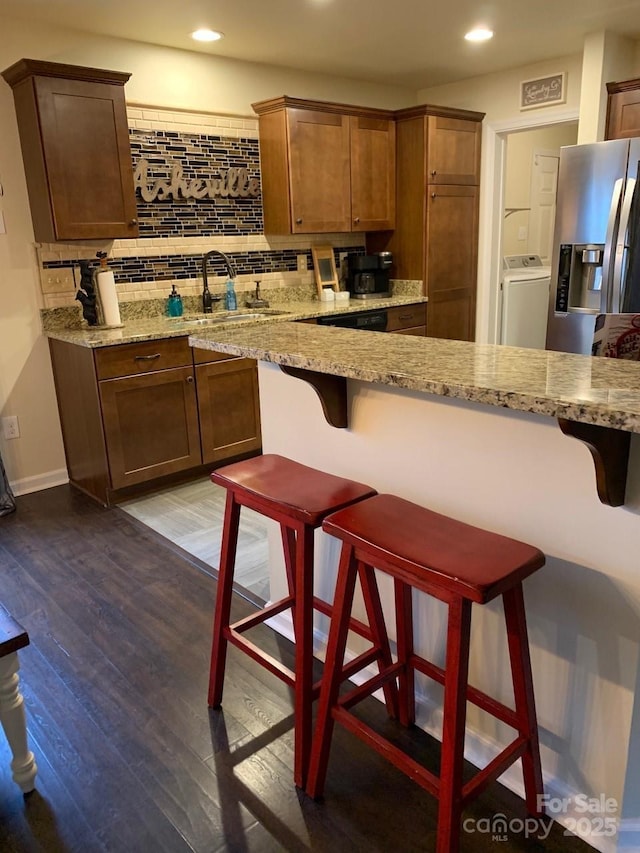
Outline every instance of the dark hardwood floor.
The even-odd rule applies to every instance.
[[[433,851],[436,811],[434,799],[345,731],[336,730],[324,803],[314,803],[293,787],[291,695],[283,684],[235,650],[230,651],[222,712],[209,711],[206,704],[210,626],[216,583],[192,561],[118,509],[104,509],[67,486],[17,498],[18,512],[0,519],[0,600],[30,633],[31,645],[21,651],[21,685],[26,704],[30,742],[38,763],[37,790],[25,799],[11,779],[9,750],[0,734],[0,851],[90,852],[97,851],[197,853],[295,851]],[[461,851],[588,851],[593,849],[564,833],[557,824],[545,842],[511,830],[506,841],[493,840],[487,833],[464,834]],[[496,784],[473,805],[466,817],[524,817],[521,800]],[[399,730],[397,740],[437,767],[435,743],[420,730]],[[291,661],[291,645],[263,626],[261,641],[271,645],[273,652]],[[382,705],[373,699],[363,703],[363,713],[373,724],[391,728]],[[234,605],[238,617],[251,611],[251,604],[237,596]]]

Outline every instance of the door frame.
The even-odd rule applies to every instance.
[[[499,291],[502,274],[502,255],[501,248],[506,160],[506,137],[510,132],[531,130],[580,120],[578,108],[537,116],[527,115],[483,124],[478,257],[477,306],[476,311],[476,342],[481,343],[497,343],[499,339],[500,324],[499,309]]]

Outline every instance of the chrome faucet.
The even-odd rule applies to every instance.
[[[218,250],[211,250],[203,256],[202,265],[203,289],[202,300],[204,313],[212,313],[212,302],[222,300],[222,296],[214,296],[210,293],[208,285],[207,267],[209,259],[214,256],[221,257],[226,267],[227,274],[230,279],[234,279],[236,274],[235,268],[227,255]]]

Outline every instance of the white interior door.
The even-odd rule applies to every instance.
[[[531,174],[530,215],[528,253],[540,255],[543,265],[551,265],[551,259],[556,208],[556,197],[559,162],[559,152],[535,151],[532,160]]]

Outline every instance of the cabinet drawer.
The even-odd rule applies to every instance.
[[[426,325],[426,303],[413,305],[401,306],[388,309],[387,315],[388,319],[387,326],[387,331],[391,332],[404,329]]]
[[[95,352],[95,360],[98,379],[108,379],[123,376],[142,374],[165,369],[192,365],[192,358],[191,349],[188,344],[188,337],[180,337],[98,348]]]

